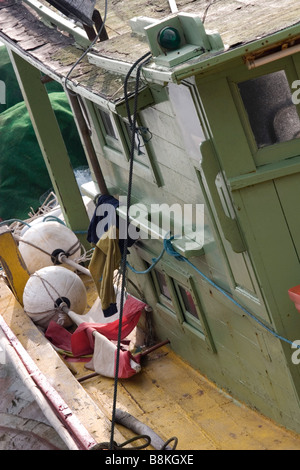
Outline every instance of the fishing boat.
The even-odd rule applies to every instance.
[[[300,341],[300,310],[299,223],[297,213],[299,194],[299,141],[300,7],[288,1],[202,0],[136,1],[0,0],[0,39],[6,46],[52,185],[56,203],[30,220],[4,221],[0,228],[0,258],[3,271],[0,324],[4,339],[2,348],[30,387],[38,404],[68,449],[123,449],[126,445],[163,451],[245,449],[299,449]],[[79,185],[45,84],[58,83],[69,103],[91,177]],[[47,256],[46,266],[40,263],[42,254]],[[4,90],[10,85],[2,82],[2,102]],[[51,309],[43,298],[50,297]]]

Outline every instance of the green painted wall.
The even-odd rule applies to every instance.
[[[138,157],[140,162],[134,164],[133,202],[140,202],[148,206],[154,203],[205,204],[205,242],[203,255],[192,258],[192,262],[207,276],[268,325],[293,341],[299,329],[299,317],[287,295],[287,289],[298,283],[297,229],[299,224],[293,220],[292,201],[298,197],[298,176],[296,171],[285,181],[282,167],[280,179],[275,179],[272,166],[272,178],[257,176],[256,166],[240,116],[231,83],[227,76],[232,71],[224,69],[222,73],[208,78],[201,76],[178,85],[153,86],[151,90],[155,103],[139,112],[140,123],[151,131],[151,139],[146,146],[148,157]],[[166,285],[172,297],[172,306],[159,291],[155,271],[147,275],[137,275],[129,272],[129,277],[153,308],[152,321],[154,332],[158,339],[169,338],[173,349],[206,376],[235,397],[289,428],[300,431],[299,394],[299,370],[291,362],[292,349],[273,336],[206,281],[187,264],[165,255],[156,268],[165,277]],[[92,129],[92,140],[108,187],[114,195],[125,195],[127,190],[129,165],[124,128],[116,116],[112,116],[120,142],[116,142],[105,134],[103,123],[92,103],[84,99]],[[218,186],[223,198],[224,212],[235,213],[237,222],[232,230],[239,232],[246,251],[234,252],[224,225],[233,225],[220,218],[220,206],[216,207],[216,194],[211,194],[212,182],[202,164],[208,158],[220,172]],[[143,270],[162,250],[162,242],[158,240],[143,240],[131,249],[130,262],[137,269]],[[179,294],[179,285],[188,290],[197,306],[199,321],[194,322],[185,314]],[[32,96],[29,102],[41,133],[44,129],[43,119],[38,118],[38,104]],[[19,72],[28,92],[29,85],[21,62]],[[52,167],[52,179],[60,175],[58,161]],[[72,214],[72,199],[68,196],[64,200]],[[208,141],[212,153],[205,154]],[[198,414],[201,419],[201,410],[194,410]],[[131,292],[138,294],[133,286]]]
[[[215,145],[217,159],[220,149],[226,149],[229,160],[229,176],[251,172],[255,167],[248,148],[244,162],[240,148],[247,142],[243,130],[235,126],[235,122],[240,123],[224,71],[223,76],[198,81],[193,88],[193,82],[152,90],[156,104],[140,112],[141,122],[151,130],[152,138],[148,146],[161,177],[163,187],[157,188],[150,173],[143,176],[136,167],[133,182],[133,199],[145,204],[156,203],[205,203],[205,223],[208,243],[205,247],[205,255],[191,260],[195,265],[269,326],[276,328],[289,322],[288,318],[292,317],[291,326],[281,329],[292,341],[299,328],[299,318],[287,296],[287,288],[298,281],[298,259],[286,256],[288,245],[281,243],[281,253],[278,257],[279,245],[268,243],[268,234],[260,227],[267,214],[273,214],[268,227],[273,238],[273,230],[277,231],[278,244],[284,230],[275,210],[275,206],[270,195],[261,187],[262,194],[251,188],[253,198],[240,191],[230,195],[233,200],[233,211],[238,206],[239,213],[238,222],[248,250],[242,253],[234,253],[229,242],[225,238],[209,192],[205,195],[206,185],[205,176],[201,172],[199,141],[193,142],[193,134],[189,135],[184,126],[174,99],[181,97],[185,103],[189,92],[192,97],[189,106],[191,120],[200,119],[203,134],[199,140],[212,139]],[[175,289],[173,295],[175,313],[163,305],[152,275],[135,275],[129,272],[130,278],[144,294],[146,300],[154,308],[153,321],[154,330],[159,339],[169,338],[173,349],[204,374],[237,398],[291,429],[300,430],[300,419],[298,395],[298,371],[291,363],[292,348],[283,344],[201,278],[192,268],[165,255],[158,267],[167,277],[188,287],[195,286],[206,334],[202,334],[184,321],[178,307]],[[95,126],[93,139],[101,166],[109,187],[114,187],[116,195],[126,193],[128,177],[128,164],[121,156],[103,149],[103,137]],[[160,253],[163,244],[159,241],[148,240],[139,243],[137,248],[131,248],[130,262],[138,269],[145,269],[145,261],[151,264],[151,259]],[[272,287],[271,273],[278,277],[276,286]],[[295,275],[286,277],[286,271],[293,269]],[[283,279],[279,295],[274,295]],[[261,251],[266,247],[268,251],[262,258]],[[212,87],[215,79],[218,88]],[[222,171],[222,162],[220,158],[219,163]]]

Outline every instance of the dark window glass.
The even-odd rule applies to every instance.
[[[135,151],[138,151],[138,155],[145,155],[145,153],[143,149],[144,143],[142,136],[136,133],[135,136],[135,140],[134,144],[135,148]],[[132,139],[132,131],[130,125],[125,121],[124,121],[128,135],[129,139],[129,145],[131,145]]]
[[[99,113],[101,117],[102,122],[105,129],[106,134],[111,137],[117,140],[118,140],[113,125],[112,120],[108,112],[105,111],[99,108],[98,109]]]
[[[156,276],[161,294],[163,294],[168,300],[172,301],[170,292],[164,274],[158,271],[155,271]]]
[[[191,293],[183,287],[181,286],[179,286],[180,293],[184,304],[185,310],[189,313],[194,317],[198,319],[199,319],[196,307],[192,297]]]
[[[289,83],[283,70],[243,82],[238,84],[240,92],[258,148],[260,148],[278,143],[285,142],[300,137],[300,122],[296,106],[292,103],[292,95]]]

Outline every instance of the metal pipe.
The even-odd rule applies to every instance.
[[[165,443],[161,437],[157,434],[148,426],[143,423],[128,413],[122,410],[117,409],[115,419],[116,417],[116,423],[120,424],[129,429],[138,435],[146,435],[150,437],[151,441],[151,446],[156,450],[160,450],[164,447]],[[172,450],[170,446],[166,446],[166,450]]]
[[[81,377],[77,379],[79,383],[80,383],[91,378],[93,378],[99,376],[99,374],[95,372],[90,374],[89,374]]]
[[[139,356],[143,357],[147,355],[161,347],[167,344],[170,344],[170,341],[168,340],[166,340],[153,346],[140,353]]]
[[[74,268],[79,271],[88,276],[91,277],[91,275],[90,271],[86,268],[82,266],[74,261],[68,258],[64,253],[60,253],[58,256],[58,261],[69,266]]]
[[[297,44],[297,45],[289,47],[286,48],[274,53],[272,53],[263,57],[256,59],[247,59],[246,63],[249,70],[262,66],[275,61],[289,56],[294,54],[298,52],[300,52],[300,44]]]

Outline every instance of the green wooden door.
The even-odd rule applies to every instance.
[[[291,341],[300,339],[300,315],[288,297],[288,289],[300,283],[300,214],[298,210],[300,199],[300,131],[299,107],[292,100],[293,86],[299,78],[299,57],[295,56],[250,71],[243,65],[221,72],[216,76],[198,80],[197,84],[211,132],[210,145],[214,151],[216,159],[225,178],[234,210],[236,226],[245,244],[244,249],[251,261],[271,326],[281,335]],[[283,349],[298,392],[300,391],[299,369],[291,361],[292,350],[288,343],[282,342]],[[253,312],[258,310],[253,302]]]

